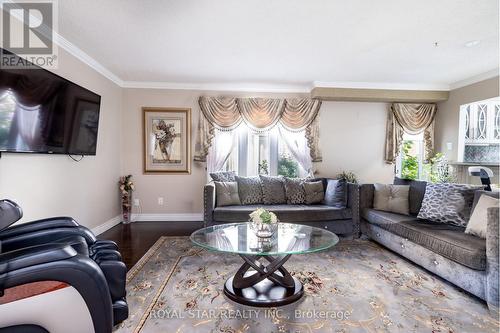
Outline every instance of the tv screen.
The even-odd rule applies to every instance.
[[[33,65],[33,68],[10,69],[0,68],[0,152],[20,152],[86,155],[96,155],[100,104],[100,96],[55,74]],[[2,50],[5,54],[10,52]]]

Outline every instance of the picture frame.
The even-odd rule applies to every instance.
[[[191,174],[191,108],[151,107],[143,107],[143,145],[144,149],[143,154],[143,174]]]

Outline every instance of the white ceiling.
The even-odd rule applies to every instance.
[[[499,16],[498,0],[376,0],[162,0],[60,0],[59,5],[59,33],[65,38],[123,81],[123,86],[160,85],[175,87],[227,86],[307,88],[314,84],[340,86],[413,87],[445,89],[455,82],[498,69],[499,63]],[[468,48],[463,44],[472,40],[480,40],[480,45]]]

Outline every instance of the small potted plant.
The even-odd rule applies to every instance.
[[[132,193],[134,189],[134,185],[131,179],[133,175],[128,175],[126,176],[120,177],[119,184],[120,195],[121,199],[122,217],[123,223],[126,224],[131,222],[132,208]]]
[[[259,208],[250,214],[249,213],[250,218],[252,230],[255,232],[257,237],[262,238],[268,238],[273,236],[277,229],[278,223],[279,222],[277,217],[274,213],[267,210],[263,208]]]

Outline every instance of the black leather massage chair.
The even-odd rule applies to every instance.
[[[26,333],[111,332],[113,326],[121,322],[128,317],[128,308],[125,297],[126,267],[122,260],[116,244],[111,241],[98,240],[90,230],[80,225],[71,218],[65,217],[50,218],[8,227],[22,218],[22,210],[17,204],[9,200],[0,200],[0,333]]]

